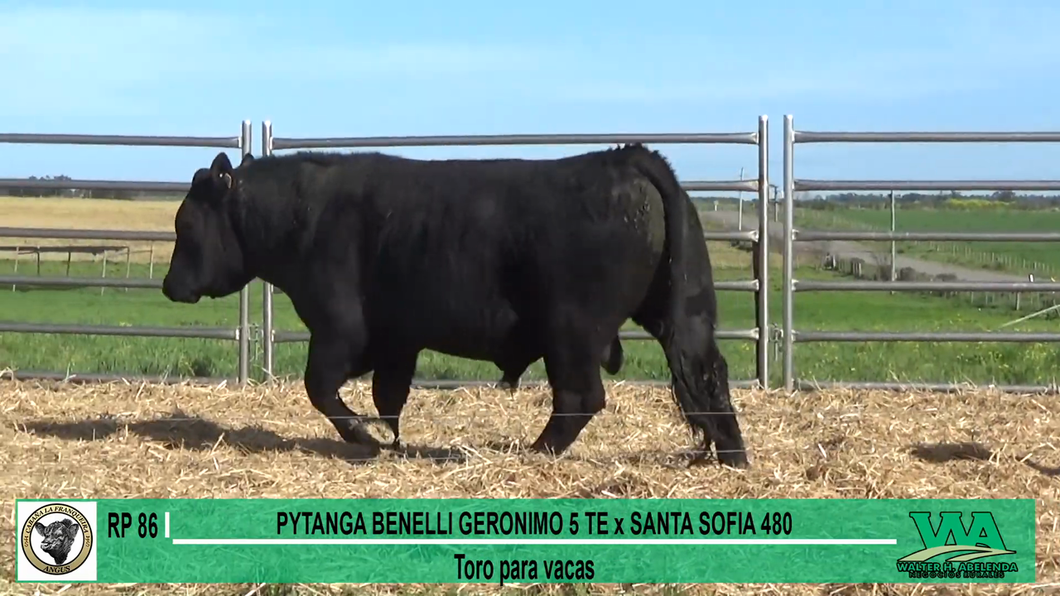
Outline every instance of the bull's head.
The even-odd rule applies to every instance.
[[[238,169],[233,168],[226,154],[221,151],[213,161],[210,168],[199,169],[194,175],[190,189],[178,209],[175,219],[176,241],[169,268],[163,282],[162,292],[171,302],[196,303],[202,297],[221,298],[239,291],[254,278],[248,274],[240,241],[233,223],[233,203],[241,191]],[[252,160],[251,154],[246,154],[240,168]]]
[[[45,525],[39,521],[34,525],[34,530],[43,536],[42,549],[54,559],[56,565],[62,565],[66,560],[80,527],[75,521],[69,518],[65,518]]]

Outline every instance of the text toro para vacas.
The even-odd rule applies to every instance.
[[[552,536],[567,535],[630,536],[765,535],[789,535],[794,531],[791,512],[774,511],[756,515],[749,511],[701,511],[697,513],[681,511],[634,511],[626,515],[617,515],[602,511],[560,513],[536,511],[460,511],[280,511],[276,517],[276,533],[280,536],[348,536],[352,535],[425,537],[430,536]]]

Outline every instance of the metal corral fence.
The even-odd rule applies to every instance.
[[[238,382],[249,380],[249,292],[245,288],[239,296],[239,320],[237,328],[199,327],[150,327],[33,323],[0,321],[0,333],[53,334],[168,338],[194,338],[232,340],[238,343]],[[239,149],[243,153],[251,152],[252,126],[250,120],[244,120],[238,136],[220,137],[147,136],[55,134],[0,134],[0,143],[17,144],[44,144],[172,147]],[[55,189],[77,188],[91,190],[186,193],[191,183],[146,181],[0,179],[0,187]],[[0,227],[0,237],[127,241],[132,242],[175,241],[174,232],[159,232],[112,230],[73,230]],[[163,280],[79,277],[43,277],[12,275],[0,275],[0,286],[131,288],[161,288]],[[102,381],[127,379],[130,375],[78,374],[77,379],[85,381]],[[65,379],[70,375],[64,373],[35,372],[30,374],[18,373],[19,378]],[[143,380],[164,381],[168,379],[146,376]],[[196,379],[212,382],[229,379]]]
[[[757,191],[760,206],[767,206],[769,185],[768,168],[768,117],[759,116],[757,132],[729,133],[660,134],[581,134],[369,137],[323,138],[274,137],[271,121],[262,123],[261,156],[268,156],[279,150],[376,148],[443,146],[511,146],[544,145],[562,146],[631,143],[674,144],[725,144],[758,145],[758,179],[735,181],[684,181],[681,186],[688,191]],[[730,385],[768,387],[769,328],[768,323],[768,209],[759,208],[758,230],[703,233],[705,240],[747,240],[753,243],[753,279],[715,283],[718,290],[754,292],[756,302],[756,327],[749,329],[727,329],[717,331],[719,339],[756,341],[756,378],[751,380],[735,380]],[[273,375],[274,347],[276,343],[308,341],[309,333],[275,330],[273,323],[273,286],[264,284],[262,333],[264,372],[269,377]],[[486,384],[487,382],[453,380],[435,381],[417,381],[413,385],[425,388],[446,388]],[[648,340],[652,337],[644,331],[622,331],[619,337],[624,340]]]
[[[795,241],[977,241],[1060,242],[1060,233],[998,233],[822,231],[796,230],[793,223],[795,193],[801,191],[1060,190],[1060,180],[923,180],[812,180],[795,178],[794,151],[796,143],[885,143],[1060,142],[1060,132],[796,132],[790,114],[784,121],[783,175],[783,259],[782,324],[773,329],[782,359],[782,383],[785,390],[836,387],[892,389],[917,388],[936,391],[952,391],[961,385],[941,383],[838,382],[809,382],[795,377],[793,358],[795,344],[805,342],[1060,342],[1060,333],[802,331],[794,328],[794,293],[810,291],[839,291],[1060,292],[1057,282],[877,281],[801,281],[793,278]],[[289,149],[450,146],[583,145],[635,142],[658,144],[737,144],[758,146],[758,179],[735,181],[682,181],[686,191],[749,191],[758,193],[758,224],[755,230],[704,233],[704,239],[753,242],[753,279],[717,282],[717,290],[753,292],[756,303],[755,328],[719,330],[719,339],[754,341],[756,345],[756,379],[732,381],[733,386],[769,388],[768,253],[768,190],[768,118],[760,116],[757,132],[677,134],[603,134],[300,138],[274,137],[271,121],[262,123],[261,155]],[[248,289],[239,296],[239,320],[237,328],[104,326],[0,322],[0,332],[218,339],[232,340],[238,343],[238,383],[249,380],[250,329]],[[0,134],[0,143],[159,146],[235,148],[251,154],[251,124],[244,120],[239,137],[186,137],[24,134]],[[174,242],[173,232],[0,228],[0,237]],[[0,179],[0,185],[47,189],[76,187],[88,190],[122,190],[185,193],[189,183],[86,180],[42,180]],[[161,280],[106,278],[0,275],[0,286],[161,288]],[[308,333],[273,329],[273,286],[264,283],[261,337],[264,377],[272,378],[275,343],[308,341]],[[416,386],[443,388],[481,384],[485,382],[457,381],[415,381]],[[128,375],[78,375],[83,382],[128,379]],[[999,386],[1003,391],[1055,391],[1053,386]],[[18,373],[19,378],[68,378],[64,373]],[[625,340],[649,340],[649,334],[625,330],[619,336]]]
[[[793,363],[794,344],[806,342],[1060,342],[1060,333],[974,332],[897,332],[799,331],[794,328],[794,293],[802,291],[876,291],[899,292],[937,291],[1024,292],[1054,292],[1060,290],[1060,282],[880,281],[800,281],[793,277],[794,243],[798,241],[895,241],[900,240],[1050,242],[1060,241],[1060,233],[999,233],[820,231],[800,231],[793,226],[794,194],[800,191],[1053,191],[1060,190],[1060,180],[813,180],[796,178],[794,170],[794,145],[801,143],[997,143],[1060,142],[1060,132],[812,132],[795,130],[792,115],[786,115],[784,120],[783,175],[784,190],[783,269],[782,374],[784,390],[836,387],[887,389],[905,389],[916,388],[934,391],[950,391],[960,388],[958,384],[938,383],[845,382],[809,382],[796,378]],[[1053,386],[999,386],[1004,391],[1041,392],[1055,390]]]

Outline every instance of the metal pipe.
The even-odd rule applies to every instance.
[[[497,381],[477,380],[453,380],[449,379],[435,380],[414,379],[411,383],[411,387],[416,389],[437,390],[457,389],[468,387],[494,387]],[[665,388],[670,386],[671,382],[667,380],[637,380],[633,381],[625,381],[625,384],[630,385]],[[733,380],[729,382],[730,387],[743,388],[754,388],[757,384],[757,378],[747,380]],[[522,388],[544,386],[547,381],[539,380],[526,380],[519,383]]]
[[[1060,180],[815,180],[804,179],[795,181],[795,191],[885,191],[889,190],[902,191],[1043,191],[1060,190]]]
[[[1054,393],[1060,392],[1060,388],[1055,385],[995,385],[991,384],[981,385],[951,383],[897,382],[853,382],[811,381],[799,379],[795,385],[801,390],[813,390],[844,389],[894,391],[916,391],[950,393],[988,389],[992,389],[1005,393],[1027,394]]]
[[[797,232],[795,241],[938,241],[973,242],[980,241],[1007,242],[1060,242],[1060,232],[1033,232],[1027,233],[1011,232],[885,232],[805,230]]]
[[[872,281],[804,281],[794,280],[795,291],[895,291],[908,292],[931,291],[944,291],[959,292],[966,291],[989,292],[1053,292],[1060,291],[1060,282],[985,282],[963,281],[948,282]]]
[[[175,241],[175,232],[161,232],[114,230],[90,230],[43,228],[0,227],[0,237],[15,238],[37,238],[60,239],[145,241]]]
[[[683,189],[688,192],[707,191],[749,191],[753,192],[758,190],[758,180],[728,181],[708,181],[684,181],[680,183]]]
[[[896,269],[896,241],[892,238],[890,245],[890,281],[894,282],[897,278]],[[890,231],[893,235],[896,231],[896,201],[893,189],[890,193]]]
[[[32,323],[21,322],[0,321],[0,333],[28,333],[74,335],[87,335],[160,338],[185,338],[231,340],[236,340],[238,335],[236,329],[207,327],[182,327],[118,326],[70,324]]]
[[[522,134],[500,135],[449,135],[304,138],[273,137],[272,150],[330,148],[407,147],[446,146],[552,145],[619,144],[627,143],[678,144],[757,144],[756,133],[713,133],[613,134]]]
[[[29,179],[3,178],[0,182],[0,187],[9,188],[44,189],[62,190],[73,189],[145,192],[169,192],[177,194],[185,194],[190,187],[190,183],[180,182],[138,181],[79,180]]]
[[[782,338],[783,342],[782,357],[783,380],[785,391],[791,392],[794,388],[793,351],[793,299],[794,291],[793,258],[794,246],[793,237],[795,232],[793,222],[794,202],[793,204],[794,186],[793,155],[794,147],[793,117],[785,114],[784,121],[783,173],[784,194],[783,275],[782,302]]]
[[[715,337],[721,340],[741,340],[754,341],[758,339],[758,328],[750,329],[724,329],[715,331]],[[274,331],[274,339],[275,343],[292,343],[305,342],[310,339],[310,333],[303,331]],[[619,331],[619,339],[637,341],[654,339],[651,335],[643,331],[631,330]]]
[[[768,268],[769,258],[769,195],[769,168],[768,117],[762,114],[759,118],[758,140],[759,138],[758,165],[759,171],[757,183],[758,189],[758,267],[759,271],[756,295],[758,302],[757,306],[758,332],[756,362],[756,375],[761,389],[769,389],[769,347],[768,298],[770,289]]]
[[[32,287],[58,287],[73,288],[77,287],[92,288],[137,288],[158,289],[162,288],[162,279],[132,278],[131,279],[119,278],[75,277],[47,277],[8,275],[0,275],[0,285],[14,285]]]
[[[799,143],[942,143],[988,142],[1020,143],[1025,142],[1060,142],[1060,132],[822,132],[800,131],[795,134],[794,142]]]
[[[0,137],[0,143],[23,144],[101,145],[120,146],[147,146],[164,147],[235,148],[239,147],[240,137],[210,137],[164,136],[110,135],[57,134],[2,133]]]
[[[17,380],[44,380],[68,382],[78,384],[109,382],[143,382],[155,384],[181,384],[188,383],[200,385],[215,385],[233,383],[235,379],[219,377],[190,377],[150,375],[97,374],[93,373],[82,374],[78,373],[65,373],[30,371],[0,371],[0,380],[10,381]]]
[[[249,288],[245,286],[239,291],[238,336],[238,382],[242,384],[249,380],[249,362],[250,340],[249,311]],[[250,120],[244,120],[241,127],[240,146],[240,161],[246,153],[252,153],[252,126]]]
[[[266,380],[272,380],[274,373],[274,345],[275,341],[273,319],[274,315],[273,296],[273,285],[265,281],[263,287],[262,306],[263,304],[262,325],[263,369]],[[266,157],[272,155],[273,132],[271,121],[265,119],[262,123],[261,142],[261,156]]]
[[[747,230],[743,231],[707,231],[702,234],[705,240],[725,241],[742,240],[756,241],[759,236],[759,230]]]
[[[715,290],[720,291],[745,291],[756,292],[759,287],[759,281],[751,279],[753,280],[725,281],[719,281],[714,283]]]
[[[975,332],[869,332],[847,331],[796,331],[794,338],[797,343],[812,342],[986,342],[1027,343],[1060,342],[1060,333]]]

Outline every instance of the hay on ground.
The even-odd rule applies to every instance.
[[[316,498],[398,497],[771,498],[1036,498],[1038,586],[807,585],[733,585],[662,587],[598,585],[572,592],[560,586],[541,585],[504,589],[513,593],[882,594],[1041,594],[1060,587],[1060,534],[1058,526],[1060,408],[1049,398],[976,392],[955,395],[838,391],[789,396],[758,391],[733,391],[754,467],[743,472],[712,466],[688,468],[681,454],[693,444],[667,390],[616,384],[608,385],[608,407],[587,427],[567,455],[551,458],[522,451],[538,434],[549,412],[550,395],[532,387],[513,393],[485,388],[450,391],[413,390],[402,420],[402,438],[411,445],[460,454],[464,460],[440,463],[427,457],[402,458],[388,452],[366,463],[352,447],[340,442],[330,423],[313,410],[300,384],[235,388],[125,384],[89,385],[21,383],[0,384],[0,489],[5,496],[0,544],[0,594],[232,594],[446,593],[434,587],[190,585],[79,586],[15,584],[14,498]],[[343,391],[347,402],[357,411],[374,415],[368,384],[351,384]],[[459,593],[497,593],[495,586],[470,585]]]

